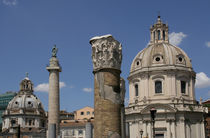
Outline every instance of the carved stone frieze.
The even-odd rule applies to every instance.
[[[111,36],[113,35],[105,35],[103,36],[97,37],[93,37],[90,41],[91,46],[92,44],[92,56],[93,66],[94,70],[97,70],[103,68],[112,68],[120,70],[121,66],[122,56],[122,47],[120,43]]]

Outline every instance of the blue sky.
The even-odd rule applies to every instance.
[[[149,0],[145,1],[135,0],[68,0],[0,0],[0,61],[1,65],[0,74],[0,93],[4,93],[7,91],[18,91],[20,81],[25,77],[25,73],[29,71],[29,77],[33,82],[36,89],[35,93],[43,103],[46,110],[48,105],[48,94],[46,89],[48,81],[48,72],[45,67],[49,62],[53,45],[56,44],[58,48],[58,57],[63,70],[60,76],[61,86],[60,95],[61,109],[69,111],[73,111],[86,106],[93,106],[94,99],[93,90],[94,85],[93,81],[91,53],[91,47],[89,43],[89,39],[95,36],[108,34],[112,34],[114,38],[121,42],[123,47],[122,77],[126,79],[126,84],[127,90],[126,97],[128,97],[128,83],[127,78],[129,74],[130,66],[133,59],[139,51],[145,48],[150,39],[149,27],[156,22],[157,16],[159,11],[163,21],[169,23],[169,29],[173,42],[180,46],[188,55],[192,60],[193,68],[198,75],[198,79],[196,87],[196,97],[199,101],[200,96],[205,100],[210,97],[210,66],[209,62],[210,56],[210,20],[209,16],[210,10],[210,0],[204,0],[200,1],[194,0],[178,0],[174,1],[164,0]]]

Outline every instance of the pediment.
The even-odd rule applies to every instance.
[[[157,110],[157,113],[168,113],[166,112],[170,113],[174,113],[178,110],[177,109],[167,104],[151,104],[145,107],[145,108],[141,110],[141,114],[147,114],[151,112],[149,111],[153,108]]]

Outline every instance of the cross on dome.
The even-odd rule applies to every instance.
[[[26,76],[27,77],[23,78],[29,80],[29,74],[30,73],[26,72]]]

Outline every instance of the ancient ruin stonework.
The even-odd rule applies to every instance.
[[[94,120],[95,118],[94,125],[94,138],[121,138],[121,105],[122,101],[120,87],[120,76],[121,70],[120,72],[122,56],[121,44],[117,41],[110,35],[107,35],[99,37],[95,37],[90,40],[92,47],[92,58],[93,62],[95,86],[94,101],[94,108],[95,115]]]
[[[121,66],[122,56],[122,48],[121,44],[117,41],[110,35],[104,35],[106,36],[94,37],[90,40],[90,42],[92,46],[92,57],[94,71],[95,70],[102,68],[111,68],[120,70]]]

